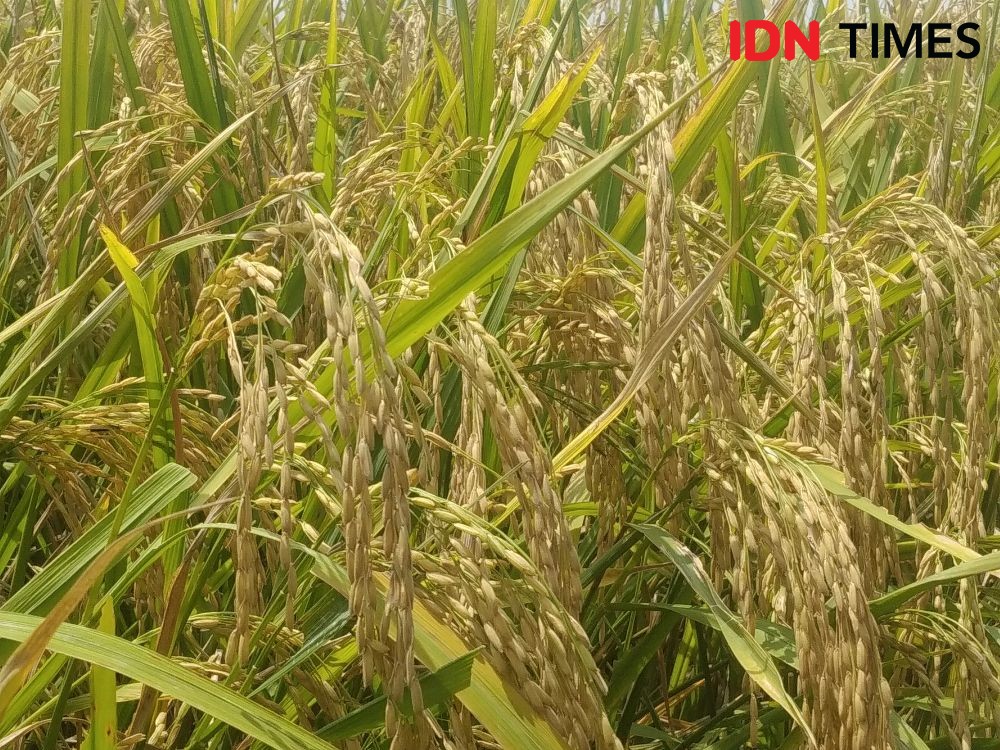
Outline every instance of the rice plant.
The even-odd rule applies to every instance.
[[[0,39],[0,748],[37,749],[520,750],[727,749],[916,750],[1000,747],[1000,416],[997,403],[1000,354],[1000,3],[990,0],[720,0],[162,0],[2,0]],[[981,49],[975,57],[850,57],[846,22],[910,24],[976,22]],[[821,21],[820,59],[730,60],[729,21]]]

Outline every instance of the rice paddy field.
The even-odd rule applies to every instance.
[[[983,750],[1000,747],[1000,413],[1000,1],[928,0],[337,0],[3,0],[0,4],[0,747],[15,750],[423,750],[739,750]],[[846,22],[911,24],[976,22],[978,56],[850,55]],[[820,21],[820,59],[730,60],[730,20]]]

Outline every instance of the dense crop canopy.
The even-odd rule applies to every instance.
[[[989,748],[1000,738],[998,369],[1000,352],[1000,2],[772,0],[3,0],[0,32],[0,748],[57,748],[503,750]],[[869,57],[853,35],[870,23],[900,29],[935,20],[976,25],[977,55]],[[818,59],[730,60],[730,22],[766,18],[768,29],[819,21]]]

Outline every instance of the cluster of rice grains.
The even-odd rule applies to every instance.
[[[794,444],[762,443],[733,432],[729,461],[716,470],[737,477],[737,489],[750,513],[741,519],[750,529],[742,536],[751,548],[746,551],[762,563],[763,573],[756,583],[759,611],[768,611],[781,620],[789,620],[794,631],[803,696],[803,713],[822,748],[892,748],[889,719],[892,706],[889,684],[883,679],[877,626],[868,609],[865,584],[857,563],[858,553],[840,509],[791,450],[815,459],[815,454]],[[827,616],[827,602],[832,603],[832,616]]]
[[[350,605],[357,620],[356,630],[365,680],[370,680],[375,669],[384,677],[391,700],[385,718],[394,749],[425,745],[420,687],[415,675],[413,651],[413,573],[410,544],[409,468],[400,390],[402,386],[397,364],[387,351],[380,310],[361,272],[363,259],[357,247],[325,215],[309,213],[313,244],[306,267],[309,282],[321,296],[330,361],[334,371],[333,404],[338,435],[344,446],[339,449],[331,437],[324,442],[337,488],[341,494],[348,571],[351,583]],[[374,524],[373,500],[370,487],[376,476],[372,454],[377,433],[387,456],[380,476],[383,554],[389,562],[389,580],[382,613],[378,613],[372,551]],[[374,363],[370,370],[365,362],[359,322],[355,317],[354,298],[361,302],[366,340]],[[417,718],[416,726],[401,720],[396,711],[402,700],[408,690]]]
[[[828,268],[815,275],[810,252],[789,261],[784,281],[792,296],[775,302],[770,326],[755,333],[777,370],[788,368],[798,394],[818,403],[819,414],[795,413],[786,429],[796,453],[809,444],[806,460],[836,462],[850,488],[904,519],[929,523],[973,547],[984,532],[981,503],[986,458],[997,437],[983,392],[995,354],[998,309],[995,277],[984,250],[940,211],[900,186],[826,238]],[[881,525],[858,510],[833,507],[806,468],[778,449],[758,444],[732,460],[755,486],[759,499],[772,498],[774,516],[763,506],[770,549],[772,564],[791,584],[786,605],[793,613],[808,711],[821,742],[840,726],[863,726],[872,736],[856,736],[851,747],[883,747],[888,740],[889,684],[882,679],[879,639],[887,637],[870,618],[866,601],[915,574],[919,577],[944,569],[941,551],[931,548],[909,561],[901,560]],[[970,747],[973,723],[996,728],[997,681],[981,665],[995,658],[981,647],[983,622],[975,578],[961,581],[956,612],[938,595],[933,602],[942,619],[929,618],[920,610],[895,615],[892,626],[903,629],[882,645],[899,654],[904,663],[887,675],[893,689],[913,683],[940,694],[940,684],[954,684],[954,709],[945,729],[957,746]],[[888,303],[879,288],[899,279],[882,265],[898,254],[898,246],[908,247],[916,293],[901,304]],[[921,638],[938,639],[944,627],[956,638],[955,659],[916,656]],[[888,379],[906,384],[902,413],[885,398]],[[836,630],[823,634],[824,618],[815,616],[833,598]],[[890,476],[902,477],[901,492],[889,491]],[[956,387],[953,372],[965,371],[960,387]]]
[[[538,439],[524,403],[509,398],[500,387],[489,354],[499,357],[503,354],[467,305],[454,344],[445,347],[449,358],[460,367],[472,403],[482,404],[489,416],[504,470],[518,505],[531,561],[515,548],[456,517],[453,523],[464,535],[452,537],[450,545],[458,556],[452,561],[449,579],[439,574],[432,578],[439,586],[450,580],[459,585],[455,595],[465,616],[456,619],[456,626],[475,633],[475,642],[486,644],[490,660],[502,675],[512,679],[573,747],[618,747],[601,705],[604,684],[590,654],[588,641],[577,620],[580,604],[580,564],[567,521],[561,511],[562,502],[553,484],[551,462]],[[472,465],[483,436],[465,433],[458,462],[465,464],[453,500],[470,512],[482,511],[482,488]]]

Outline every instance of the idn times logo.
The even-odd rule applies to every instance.
[[[847,31],[849,36],[848,54],[852,58],[869,55],[874,58],[909,57],[949,58],[955,56],[968,59],[977,56],[982,48],[978,38],[979,24],[971,22],[958,24],[946,23],[914,23],[903,29],[893,23],[871,23],[855,22],[838,24],[838,28]],[[821,50],[819,21],[809,21],[806,32],[794,21],[786,21],[782,30],[770,20],[750,20],[743,23],[733,20],[729,25],[729,53],[732,60],[764,61],[773,59],[782,51],[786,60],[793,60],[800,52],[812,60],[818,60]]]

